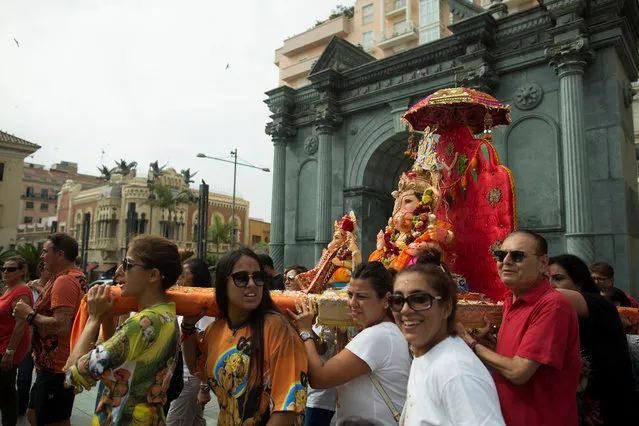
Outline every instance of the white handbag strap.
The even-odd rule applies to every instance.
[[[386,404],[391,411],[394,418],[396,422],[399,422],[401,415],[397,410],[387,393],[382,386],[375,374],[371,372],[368,375],[370,379],[384,400]]]

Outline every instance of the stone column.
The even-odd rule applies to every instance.
[[[283,272],[284,265],[285,231],[285,203],[286,195],[285,191],[286,179],[286,147],[288,142],[292,140],[296,133],[293,115],[295,90],[285,85],[266,93],[270,97],[265,101],[272,113],[270,117],[274,120],[266,125],[266,133],[271,136],[274,146],[272,200],[270,244],[270,254],[273,260],[276,271]]]
[[[594,54],[588,49],[587,42],[584,38],[579,38],[569,44],[559,46],[549,49],[550,64],[559,78],[560,113],[562,143],[563,173],[565,193],[566,228],[566,248],[567,252],[578,256],[587,263],[594,261],[594,243],[592,233],[592,214],[590,202],[590,194],[589,181],[587,170],[588,163],[584,114],[583,73],[588,61]]]
[[[318,168],[317,191],[317,209],[315,237],[315,258],[318,259],[321,255],[322,249],[326,247],[332,238],[331,213],[331,198],[332,152],[332,126],[322,123],[317,125],[318,145]]]
[[[272,122],[267,125],[266,133],[271,135],[274,147],[272,198],[270,244],[270,255],[273,259],[275,270],[279,272],[283,272],[284,264],[285,229],[285,210],[286,188],[286,149],[287,143],[295,134],[295,128],[290,123],[281,121]]]
[[[280,138],[273,138],[274,149],[273,176],[271,219],[270,242],[270,254],[274,263],[275,270],[279,272],[283,272],[284,266],[284,245],[285,237],[284,233],[285,211],[285,176],[286,154],[286,143],[284,139]]]

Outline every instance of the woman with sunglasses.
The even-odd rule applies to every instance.
[[[457,286],[451,277],[439,265],[418,263],[402,270],[395,278],[393,292],[390,298],[390,305],[396,321],[409,344],[415,357],[412,364],[408,384],[408,393],[402,416],[402,425],[505,425],[502,415],[496,388],[493,380],[483,363],[473,354],[472,350],[456,333],[455,318]]]
[[[184,358],[190,370],[203,382],[198,400],[202,405],[210,400],[210,389],[215,393],[220,409],[218,425],[298,425],[302,423],[306,399],[307,363],[301,341],[287,320],[278,309],[270,297],[268,277],[256,254],[248,248],[242,248],[225,254],[218,262],[215,275],[216,301],[221,317],[206,328],[201,337],[196,333],[196,323],[203,315],[184,318],[182,326]]]
[[[105,386],[93,419],[93,425],[165,424],[164,404],[166,400],[166,391],[175,367],[179,344],[175,304],[168,301],[165,291],[174,284],[182,271],[181,261],[176,244],[163,238],[150,235],[141,235],[132,239],[122,266],[125,275],[121,290],[121,296],[135,298],[138,305],[138,313],[126,320],[111,338],[93,347],[97,339],[101,323],[114,323],[109,313],[115,301],[110,297],[108,285],[94,286],[89,292],[87,298],[89,317],[83,332],[67,362],[66,373],[67,384],[75,387],[76,393],[93,387],[100,379]]]
[[[16,374],[18,366],[25,356],[29,348],[29,343],[31,336],[31,331],[24,320],[17,319],[11,315],[16,304],[20,301],[31,306],[33,305],[33,297],[29,288],[24,281],[26,270],[26,262],[21,256],[14,256],[6,259],[0,269],[4,286],[0,293],[0,411],[3,425],[16,425],[18,414],[18,397],[16,389]]]
[[[336,387],[338,404],[336,413],[337,425],[354,416],[364,416],[377,421],[384,425],[396,425],[406,397],[406,388],[411,361],[411,357],[405,341],[399,329],[392,321],[392,316],[389,310],[389,299],[392,289],[392,280],[390,274],[381,262],[369,262],[358,265],[352,274],[348,289],[349,305],[354,321],[364,329],[352,339],[343,350],[324,363],[318,354],[312,331],[315,308],[311,301],[298,304],[297,314],[289,312],[296,322],[297,327],[303,340],[309,361],[309,383],[315,389],[328,389]]]
[[[629,423],[631,418],[637,419],[637,407],[639,403],[635,389],[632,365],[624,329],[618,312],[614,305],[601,296],[587,266],[579,257],[568,254],[550,257],[549,268],[551,286],[566,296],[575,307],[579,321],[579,334],[582,359],[587,365],[585,389],[580,386],[578,393],[578,406],[581,424],[621,425]]]

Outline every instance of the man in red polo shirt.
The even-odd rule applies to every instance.
[[[575,310],[569,300],[551,287],[545,273],[548,267],[547,242],[543,237],[531,231],[519,230],[510,234],[503,243],[501,249],[494,252],[500,277],[509,290],[504,301],[502,323],[499,331],[496,352],[477,342],[464,330],[460,330],[460,336],[473,348],[480,359],[492,369],[505,421],[509,426],[576,426],[578,422],[576,394],[581,368],[578,321]]]

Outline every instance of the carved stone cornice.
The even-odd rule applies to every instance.
[[[589,45],[588,40],[584,37],[580,37],[569,42],[556,46],[551,47],[546,50],[546,55],[553,70],[560,78],[567,75],[577,73],[582,74],[588,62],[592,60],[595,56]]]
[[[266,134],[270,135],[274,144],[285,143],[296,135],[297,130],[293,122],[288,122],[279,120],[268,123],[265,130]]]
[[[462,20],[475,16],[484,12],[485,11],[481,6],[477,5],[470,1],[466,0],[448,0],[449,9],[453,17],[453,22],[456,23]]]
[[[481,63],[473,69],[469,70],[463,75],[461,80],[463,86],[489,93],[495,88],[499,81],[499,75],[493,70],[491,65],[487,63]]]
[[[274,115],[279,114],[292,114],[295,102],[295,89],[288,86],[281,86],[265,93],[269,97],[264,101],[267,105],[269,109]]]
[[[494,38],[497,28],[496,20],[489,12],[485,12],[453,25],[450,28],[453,32],[455,38],[459,39],[459,43],[466,46],[466,54],[460,58],[463,68],[461,75],[457,75],[457,80],[460,80],[464,86],[474,88],[483,91],[490,92],[500,80],[493,68],[494,56],[493,50],[494,42]]]
[[[343,78],[342,74],[332,69],[326,69],[308,77],[312,84],[312,86],[316,91],[320,93],[320,99],[323,93],[333,93],[343,89]]]
[[[453,33],[454,37],[465,44],[470,43],[480,43],[487,46],[492,45],[494,41],[494,34],[497,28],[496,21],[489,12],[485,12],[449,26],[449,28]]]
[[[544,8],[548,11],[556,22],[556,26],[561,26],[567,23],[579,20],[583,17],[587,9],[588,5],[586,0],[545,0],[543,3]]]

